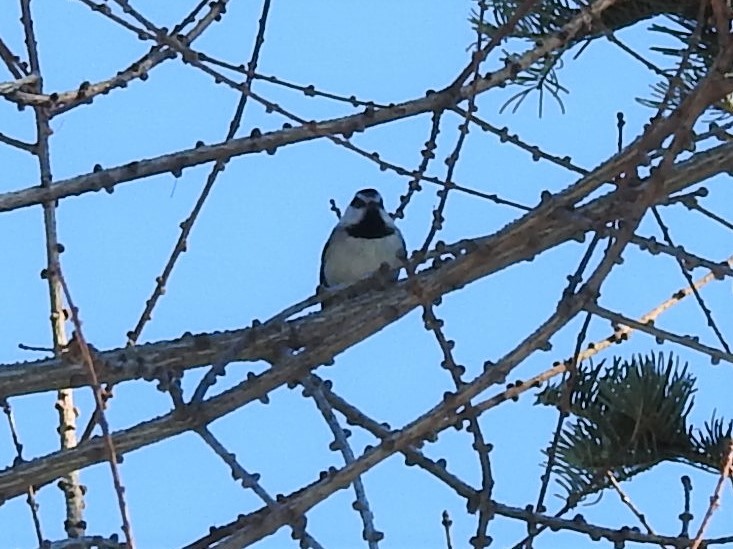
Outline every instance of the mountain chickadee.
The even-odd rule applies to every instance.
[[[401,260],[406,257],[406,246],[401,233],[390,216],[385,210],[381,195],[374,189],[359,190],[333,230],[322,252],[320,275],[321,288],[330,288],[349,285],[378,271],[384,262],[393,270],[392,279],[396,281]]]

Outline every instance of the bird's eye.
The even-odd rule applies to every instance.
[[[351,201],[351,206],[355,208],[364,208],[366,205],[365,201],[358,197],[356,197]]]

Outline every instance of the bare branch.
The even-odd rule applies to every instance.
[[[108,423],[104,411],[105,401],[95,368],[95,365],[90,348],[83,334],[78,309],[74,304],[69,288],[58,265],[57,273],[58,281],[62,289],[71,312],[71,320],[75,330],[74,337],[67,347],[67,351],[78,353],[87,370],[91,384],[96,408],[94,414],[98,419],[102,432],[102,437],[105,448],[105,457],[110,467],[122,521],[122,528],[126,542],[130,549],[134,549],[134,543],[127,505],[125,500],[124,491],[118,466],[118,455],[111,437]]]
[[[722,465],[721,469],[721,473],[713,493],[710,498],[710,503],[696,535],[690,549],[697,549],[701,547],[703,542],[702,537],[707,526],[714,512],[719,506],[723,484],[733,475],[733,441],[729,440],[726,455],[725,461]]]
[[[0,96],[11,96],[23,87],[34,85],[38,82],[39,78],[38,74],[34,74],[23,77],[21,77],[14,81],[8,82],[0,82]]]
[[[554,217],[543,213],[554,202],[547,200],[545,206],[512,223],[495,235],[461,242],[447,249],[462,250],[460,259],[418,276],[426,277],[437,296],[453,290],[456,284],[465,284],[519,262],[527,260],[563,242],[579,238],[592,226],[615,218],[623,207],[615,202],[612,195],[606,195],[576,210],[569,224],[561,211]],[[100,382],[111,383],[140,378],[155,379],[158,371],[167,368],[182,370],[209,364],[222,352],[246,336],[249,329],[214,334],[186,335],[177,340],[149,344],[130,349],[125,348],[99,353]],[[0,396],[7,397],[67,387],[80,387],[88,383],[83,365],[67,360],[45,359],[36,362],[0,367]],[[306,343],[319,341],[324,333],[334,330],[337,325],[348,331],[352,324],[363,318],[363,311],[351,309],[356,312],[347,327],[341,324],[350,315],[340,307],[318,317],[329,318],[326,322],[304,319],[290,323],[290,328],[269,326],[268,337],[262,336],[242,349],[233,359],[238,361],[256,360],[266,355],[287,339],[290,329],[295,330],[300,340]],[[679,163],[664,181],[666,194],[670,194],[692,185],[714,173],[733,168],[733,144],[726,144],[698,154],[689,160]],[[396,318],[412,309],[412,300],[404,290],[404,284],[383,293],[385,307],[395,307]],[[369,333],[374,333],[391,322],[381,317],[373,323]],[[301,309],[289,307],[286,315],[277,317],[279,322]],[[584,222],[585,227],[572,224]]]
[[[259,483],[259,475],[250,473],[238,462],[235,455],[227,451],[223,444],[218,440],[208,428],[204,427],[196,430],[196,431],[204,441],[231,469],[233,478],[240,481],[243,487],[252,489],[262,501],[268,505],[273,510],[277,511],[280,505]],[[314,549],[324,549],[312,536],[308,534],[304,527],[305,523],[305,517],[303,516],[293,520],[289,523],[293,530],[293,537],[306,543],[306,547],[310,547]],[[217,537],[221,532],[216,531],[211,533]]]
[[[576,34],[580,33],[591,19],[613,4],[615,0],[599,0],[587,11],[583,11],[554,35],[546,38],[540,45],[520,56],[501,70],[487,75],[462,88],[455,94],[450,88],[441,92],[429,93],[424,97],[383,109],[366,109],[365,113],[319,122],[308,122],[296,127],[263,134],[258,131],[248,138],[242,138],[210,146],[202,146],[105,170],[100,167],[89,174],[78,176],[56,184],[53,190],[31,188],[0,195],[0,212],[101,189],[111,190],[118,184],[168,172],[179,174],[185,168],[216,160],[224,161],[234,156],[250,153],[266,151],[273,154],[278,147],[322,137],[340,134],[349,135],[378,125],[451,106],[469,97],[500,86],[515,77],[518,72],[530,66],[548,53],[568,43]],[[622,162],[608,164],[599,176],[598,186],[615,174],[614,169],[620,166]],[[238,91],[244,91],[267,107],[280,111],[279,107],[234,83]],[[196,54],[179,41],[166,39],[168,45],[189,51],[195,60]],[[591,190],[576,190],[568,199],[579,199]],[[660,131],[660,140],[666,135]],[[629,158],[623,158],[623,163],[628,162]]]
[[[594,304],[590,304],[585,307],[589,312],[606,319],[616,324],[627,326],[654,336],[659,343],[666,341],[670,341],[679,344],[710,356],[712,364],[717,364],[720,360],[724,360],[729,363],[733,364],[733,354],[705,345],[699,342],[698,337],[686,336],[682,336],[655,327],[650,323],[648,324],[639,322]]]
[[[54,354],[58,359],[62,348],[68,343],[65,328],[66,311],[64,310],[60,276],[60,255],[63,250],[58,238],[55,201],[43,202],[43,217],[45,238],[46,268],[43,276],[47,281],[49,300],[50,320]],[[63,493],[66,507],[65,531],[71,539],[84,536],[86,523],[83,518],[84,500],[85,489],[80,484],[78,471],[68,470],[58,485]],[[41,184],[41,188],[47,190],[52,187],[52,180],[49,145],[51,131],[47,110],[41,107],[34,107],[36,135],[36,143],[33,153],[37,157]],[[61,449],[69,449],[77,446],[76,421],[78,412],[74,406],[73,390],[60,387],[57,393],[56,409],[58,413],[59,423],[58,433]],[[42,92],[43,84],[31,9],[30,0],[20,0],[21,19],[31,72],[37,77],[35,84],[37,91]]]

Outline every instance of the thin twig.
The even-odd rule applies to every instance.
[[[547,459],[541,479],[539,494],[534,509],[542,514],[545,510],[544,503],[556,457],[557,447],[565,420],[569,413],[570,398],[574,387],[578,362],[591,320],[591,315],[587,313],[576,338],[575,349],[571,359],[564,363],[568,376],[564,372],[562,405],[558,410],[558,416],[552,440],[546,451]],[[582,282],[582,277],[600,240],[599,233],[595,233],[580,262],[574,273],[568,277],[568,284],[563,293],[564,296],[569,296],[574,294],[578,285]],[[534,524],[528,522],[527,527],[528,534],[525,540],[525,548],[531,549],[534,539],[539,532]],[[606,252],[607,257],[610,247]]]
[[[90,0],[79,0],[94,11],[100,13],[112,21],[123,27],[136,33],[140,40],[151,39],[149,40],[154,40],[155,36],[147,31],[148,30],[136,26],[130,23],[121,17],[113,13],[109,5],[105,3],[96,3]]]
[[[68,286],[59,268],[57,275],[71,313],[70,318],[75,330],[75,347],[87,368],[93,391],[96,408],[98,415],[108,461],[112,476],[122,521],[122,528],[128,548],[134,549],[132,530],[129,519],[129,514],[125,500],[124,491],[118,467],[118,456],[110,433],[109,426],[104,411],[104,401],[93,358],[89,347],[83,335],[82,327],[77,308],[72,299]]]
[[[341,95],[326,91],[317,89],[313,84],[305,85],[298,84],[273,75],[265,75],[256,71],[253,75],[254,80],[259,80],[273,84],[277,86],[302,92],[305,97],[321,97],[338,102],[347,104],[354,107],[388,108],[388,104],[379,103],[372,100],[360,99],[353,95],[349,96]],[[244,65],[235,65],[222,60],[201,51],[198,55],[201,61],[207,62],[241,74],[247,74],[248,72]]]
[[[446,545],[447,549],[453,549],[451,540],[451,536],[450,529],[454,521],[451,520],[447,510],[444,510],[442,514],[442,519],[441,523],[444,528],[446,539]]]
[[[466,79],[471,75],[473,80],[468,97],[468,106],[462,121],[458,128],[459,136],[451,153],[446,159],[447,171],[445,179],[446,186],[436,192],[439,198],[438,206],[433,210],[432,219],[428,233],[420,249],[423,255],[428,251],[437,232],[443,228],[445,207],[452,184],[453,176],[464,143],[469,131],[469,116],[476,108],[476,100],[481,63],[492,49],[506,36],[510,33],[521,17],[533,5],[536,0],[525,0],[506,24],[502,25],[492,37],[486,47],[482,48],[483,34],[481,30],[487,6],[485,0],[479,1],[479,24],[477,30],[477,37],[476,50],[469,65],[455,80],[450,87],[456,90],[460,88]]]
[[[60,279],[60,266],[59,259],[62,248],[58,240],[55,201],[43,202],[43,214],[45,238],[46,264],[45,275],[48,287],[51,330],[55,357],[59,357],[67,342],[65,327],[65,314]],[[85,523],[83,517],[85,488],[81,486],[78,471],[70,471],[58,484],[64,495],[66,511],[64,526],[67,536],[73,538],[83,536],[85,532]],[[47,110],[42,107],[34,107],[36,134],[36,143],[33,153],[37,157],[42,188],[49,190],[52,186],[52,180],[49,143],[51,132]],[[77,446],[76,426],[77,412],[74,404],[73,390],[64,388],[57,391],[56,409],[60,420],[58,430],[61,449],[70,449]],[[44,89],[32,14],[29,0],[20,0],[21,16],[27,53],[31,71],[35,78],[34,85],[39,93]]]
[[[196,432],[204,441],[230,468],[234,479],[241,481],[242,486],[251,490],[266,504],[276,512],[282,512],[281,505],[263,488],[259,482],[259,474],[248,472],[238,461],[233,453],[229,452],[214,434],[206,427],[196,428]],[[314,549],[323,549],[322,545],[311,536],[305,529],[305,517],[301,517],[302,520],[293,520],[291,524],[293,535],[295,539],[302,540],[307,544],[306,547],[310,547]]]
[[[620,153],[623,149],[623,129],[626,123],[623,112],[617,112],[617,152]]]
[[[719,279],[733,276],[733,256],[727,261],[717,262],[706,259],[691,253],[686,250],[681,246],[674,246],[657,241],[654,237],[645,237],[634,235],[630,242],[645,251],[653,255],[657,255],[661,252],[677,259],[680,264],[684,266],[685,271],[692,270],[698,267],[703,267],[710,270],[715,277]],[[692,286],[687,287],[692,291]]]
[[[719,506],[721,497],[722,488],[726,480],[730,478],[733,471],[733,441],[729,440],[726,450],[725,461],[721,468],[721,472],[715,488],[710,498],[710,502],[690,549],[699,549],[701,545],[704,532],[715,511]]]
[[[437,138],[440,132],[440,125],[444,110],[438,108],[432,115],[430,134],[421,153],[422,158],[419,167],[409,181],[406,193],[400,197],[400,202],[393,215],[394,218],[399,219],[404,218],[404,213],[414,194],[422,189],[420,181],[424,179],[429,163],[435,156],[434,152],[437,147]]]
[[[2,39],[0,37],[0,59],[2,59],[12,76],[16,79],[20,79],[24,76],[28,76],[28,67],[26,63],[20,60],[20,58],[12,52]]]
[[[677,257],[675,257],[682,273],[684,277],[687,281],[693,293],[698,304],[706,318],[708,325],[714,332],[726,352],[730,354],[731,350],[723,335],[713,318],[711,310],[707,306],[698,290],[695,288],[694,283],[690,274],[681,260]],[[652,206],[652,212],[655,219],[662,232],[664,240],[672,248],[676,248],[673,242],[668,228],[662,219],[657,208]]]
[[[623,51],[644,65],[649,70],[659,76],[666,78],[667,74],[659,67],[645,58],[632,48],[628,46],[616,37],[614,33],[609,31],[604,34],[607,39],[612,43],[617,46]]]
[[[53,353],[54,349],[53,348],[37,346],[31,346],[20,343],[18,346],[19,349],[23,350],[39,352],[44,352]]]
[[[733,223],[727,220],[704,207],[698,204],[696,204],[689,208],[701,213],[712,220],[715,221],[723,226],[728,229],[733,230]]]
[[[494,511],[491,505],[493,488],[495,483],[493,476],[489,452],[494,448],[491,444],[487,443],[480,427],[478,413],[473,411],[473,406],[469,400],[462,415],[468,422],[467,430],[471,433],[473,440],[472,447],[478,455],[482,481],[481,491],[475,500],[477,509],[473,505],[469,506],[469,512],[479,512],[476,534],[470,541],[471,545],[477,549],[488,546],[491,540],[487,533],[488,524],[494,516]],[[437,318],[434,312],[434,307],[428,303],[423,303],[423,321],[427,330],[432,332],[441,350],[443,357],[441,364],[450,373],[456,389],[460,389],[465,383],[462,377],[465,372],[465,367],[456,363],[452,350],[455,342],[447,339],[442,328],[444,322]]]
[[[645,332],[655,337],[657,342],[661,344],[665,341],[670,341],[692,349],[710,356],[712,364],[717,364],[722,360],[733,364],[733,354],[708,346],[699,342],[697,338],[690,336],[683,336],[664,330],[655,327],[650,323],[643,323],[629,318],[625,316],[595,304],[588,304],[585,309],[594,314],[610,321],[614,324],[628,326],[640,331]]]
[[[27,152],[34,153],[36,148],[34,144],[27,143],[23,141],[13,138],[4,134],[0,131],[0,142]]]
[[[477,452],[482,480],[481,492],[478,497],[478,518],[475,535],[470,539],[470,544],[476,549],[487,547],[491,542],[491,538],[487,535],[488,525],[495,515],[491,505],[492,495],[495,483],[492,471],[490,455],[492,445],[486,443],[477,414],[473,414],[470,400],[466,406],[466,414],[468,421],[468,429],[473,439],[473,449]],[[448,167],[446,177],[446,186],[437,192],[440,199],[438,207],[433,211],[433,218],[429,232],[419,253],[424,256],[428,250],[435,234],[442,228],[443,216],[453,175],[465,138],[469,131],[470,114],[475,111],[476,96],[475,92],[469,97],[467,110],[464,114],[462,123],[459,127],[459,136],[452,152],[446,161]],[[435,315],[433,305],[427,301],[423,301],[423,319],[426,329],[432,332],[443,354],[443,365],[450,373],[455,387],[458,391],[465,382],[462,378],[465,368],[456,364],[452,350],[452,342],[448,341],[442,329],[442,322]],[[477,28],[477,39],[473,62],[475,62],[473,76],[474,84],[478,80],[481,61],[483,35],[482,28],[487,6],[484,1],[479,1],[479,24]],[[423,161],[418,171],[419,176],[427,169],[428,162],[434,155],[435,143],[439,130],[440,119],[443,111],[434,113],[431,133],[423,154]],[[510,32],[512,27],[507,26],[498,32]],[[410,191],[413,184],[417,185],[420,180],[416,178],[411,182]],[[409,200],[410,192],[408,191],[405,202]]]
[[[622,502],[627,506],[645,528],[648,534],[652,535],[656,535],[656,534],[648,522],[645,516],[635,505],[628,495],[624,491],[618,482],[614,474],[610,470],[605,474],[611,485],[617,493]]]
[[[689,530],[690,524],[694,517],[690,511],[691,505],[691,501],[692,483],[690,477],[684,474],[681,478],[683,489],[684,504],[682,513],[679,516],[681,523],[680,537],[689,537]]]
[[[146,302],[145,308],[136,325],[127,335],[129,345],[134,345],[138,340],[146,322],[150,320],[153,310],[159,299],[165,291],[165,286],[179,257],[187,248],[187,239],[199,214],[215,183],[218,176],[224,169],[226,162],[217,160],[214,165],[198,198],[193,209],[181,226],[181,233],[167,262],[161,275],[156,278],[156,285],[152,295]],[[243,86],[248,90],[251,85],[254,71],[257,65],[264,38],[271,0],[264,0],[254,47],[248,65],[248,74]],[[232,140],[239,129],[249,95],[244,91],[240,96],[226,136],[224,142]],[[120,0],[115,0],[119,5],[130,8],[127,2]]]
[[[22,454],[23,448],[14,418],[11,406],[7,399],[0,399],[0,407],[6,417],[16,455],[14,461],[14,465],[24,461]],[[39,506],[35,496],[37,491],[33,486],[29,486],[27,490],[27,495],[26,502],[29,508],[34,525],[34,528],[39,547],[43,545],[44,538],[42,532],[38,510]]]
[[[583,175],[588,175],[590,171],[573,163],[570,157],[562,157],[545,152],[536,145],[531,145],[522,140],[518,135],[509,133],[507,126],[500,129],[479,117],[474,113],[470,113],[458,106],[454,106],[451,110],[462,116],[468,116],[469,121],[478,126],[481,130],[498,136],[502,143],[507,142],[512,144],[531,154],[533,162],[541,159],[548,160],[554,164],[573,172]]]
[[[320,378],[310,375],[301,380],[304,390],[304,395],[312,397],[334,437],[331,449],[337,449],[342,455],[346,466],[351,465],[355,460],[355,455],[348,441],[349,432],[342,428],[322,388],[324,384]],[[353,506],[360,515],[364,529],[363,536],[370,549],[378,549],[379,543],[385,535],[374,527],[374,516],[368,500],[361,476],[356,476],[352,483],[356,499]]]
[[[95,97],[106,94],[115,89],[124,88],[132,81],[136,79],[146,80],[149,71],[161,63],[176,56],[170,49],[155,45],[148,53],[134,62],[126,68],[107,80],[91,84],[83,83],[77,89],[59,93],[53,95],[17,93],[17,99],[20,104],[48,106],[51,116],[57,116],[81,105],[91,103]],[[197,4],[185,18],[170,31],[172,35],[178,35],[191,23],[197,23],[182,37],[187,43],[191,43],[197,38],[213,23],[220,20],[227,7],[229,0],[200,0]],[[203,9],[208,6],[209,10],[196,22],[196,18]]]
[[[165,288],[178,258],[188,249],[187,240],[194,225],[219,175],[225,167],[227,160],[217,160],[209,173],[205,184],[189,216],[180,224],[181,232],[177,241],[160,276],[156,277],[156,283],[152,295],[145,303],[144,309],[134,328],[127,333],[128,345],[136,344],[146,324],[152,317],[152,313],[161,296],[165,293]],[[264,0],[255,42],[248,66],[248,74],[244,84],[247,89],[251,86],[253,72],[256,68],[264,38],[265,31],[271,0]],[[243,91],[240,96],[224,142],[232,140],[239,129],[249,95]],[[82,441],[90,436],[94,426],[98,422],[97,411],[89,421],[82,435]],[[111,395],[112,385],[107,385],[105,395]],[[131,9],[126,2],[119,1],[118,4]]]

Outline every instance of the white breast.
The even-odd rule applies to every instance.
[[[366,277],[377,271],[383,262],[396,269],[400,264],[400,256],[404,253],[403,242],[398,231],[386,237],[375,239],[357,238],[349,236],[343,229],[337,229],[333,233],[324,258],[324,274],[327,285],[332,287],[343,284],[349,284]]]

